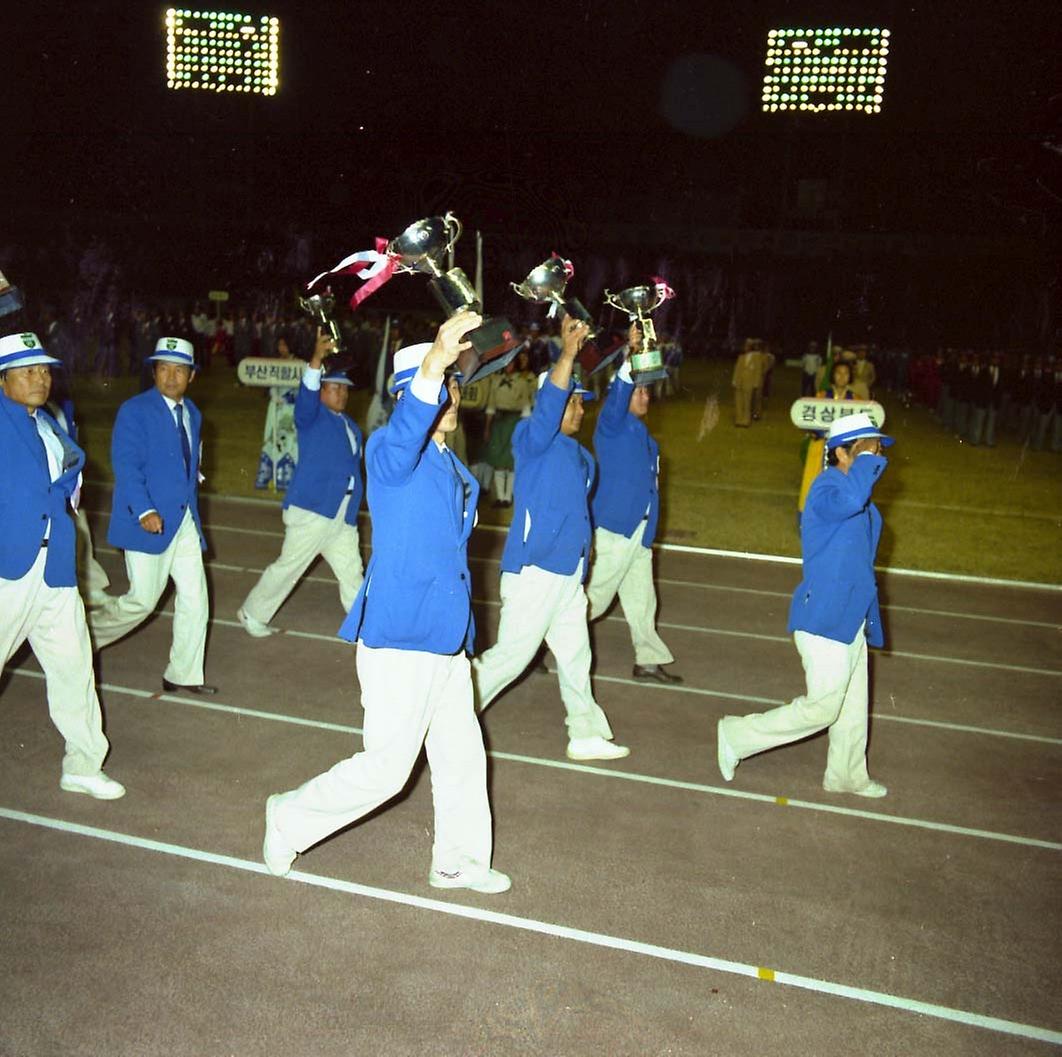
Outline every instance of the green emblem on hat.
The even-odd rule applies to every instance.
[[[38,347],[34,333],[22,333],[20,336],[22,342],[25,347],[32,349]]]
[[[166,340],[166,348],[171,351],[176,350],[177,346],[177,340],[172,338]]]

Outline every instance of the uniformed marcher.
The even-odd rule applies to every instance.
[[[589,602],[589,619],[594,622],[608,610],[617,594],[630,630],[634,651],[633,678],[670,684],[683,682],[681,677],[663,668],[675,659],[655,628],[657,599],[653,582],[652,547],[659,519],[659,446],[644,423],[651,397],[647,386],[633,384],[629,363],[625,359],[612,382],[594,432],[594,449],[600,471],[592,499],[594,531],[594,557],[586,590]],[[640,331],[632,325],[629,339],[632,355],[640,349]]]
[[[443,444],[443,435],[453,430],[461,397],[454,377],[444,382],[444,373],[468,345],[461,337],[481,323],[479,315],[462,311],[441,326],[433,343],[406,347],[395,354],[394,389],[399,398],[387,425],[371,434],[366,447],[367,494],[373,525],[373,549],[363,584],[339,635],[357,643],[357,668],[365,714],[362,750],[295,789],[267,799],[263,857],[269,870],[280,877],[288,872],[297,854],[377,808],[402,790],[422,748],[426,747],[434,806],[435,828],[429,884],[438,888],[464,888],[495,894],[510,888],[509,876],[492,868],[492,824],[486,784],[486,754],[474,704],[468,657],[475,636],[466,545],[474,523],[479,488],[474,478]]]
[[[516,426],[512,442],[515,459],[514,515],[501,560],[501,611],[496,644],[473,662],[478,708],[482,711],[525,670],[545,640],[556,659],[561,696],[567,715],[568,757],[575,760],[616,759],[627,756],[630,749],[612,742],[613,734],[604,712],[594,699],[590,680],[591,652],[587,622],[588,604],[584,588],[592,541],[588,496],[597,472],[593,456],[574,439],[582,422],[585,390],[572,383],[573,362],[588,333],[587,325],[567,316],[562,326],[562,352],[548,375],[543,373],[533,413]]]
[[[336,574],[342,608],[349,611],[363,579],[357,520],[363,492],[361,457],[363,446],[361,429],[344,412],[352,383],[344,370],[323,368],[323,359],[333,351],[333,338],[319,330],[313,357],[304,372],[294,408],[300,458],[283,504],[285,533],[280,555],[264,572],[236,614],[250,635],[264,638],[277,631],[268,624],[312,561],[321,554]]]
[[[871,797],[885,797],[887,788],[869,777],[867,768],[868,688],[867,644],[880,648],[884,643],[873,564],[883,521],[871,498],[873,487],[888,463],[881,451],[894,442],[879,431],[869,414],[860,413],[834,420],[827,437],[828,467],[811,486],[801,525],[803,577],[792,598],[788,624],[806,673],[807,693],[766,713],[724,717],[717,725],[717,761],[724,780],[731,781],[738,763],[754,754],[828,730],[828,753],[823,785],[825,791]]]
[[[90,613],[89,624],[97,650],[123,637],[151,616],[168,580],[173,579],[175,590],[172,646],[162,680],[165,691],[182,690],[199,694],[216,694],[216,687],[204,684],[204,659],[208,617],[208,595],[202,555],[204,544],[198,502],[202,415],[185,393],[196,371],[192,343],[180,338],[162,337],[149,361],[153,364],[154,387],[122,403],[112,433],[112,464],[115,480],[107,541],[124,551],[130,591]]]
[[[0,337],[0,515],[0,664],[5,663],[26,640],[44,671],[50,717],[66,743],[59,786],[65,791],[86,794],[99,799],[116,799],[124,795],[125,788],[100,770],[110,747],[104,733],[92,662],[92,650],[75,568],[75,530],[71,511],[77,504],[85,455],[43,408],[49,396],[52,368],[62,364],[46,353],[35,334],[25,333]]]

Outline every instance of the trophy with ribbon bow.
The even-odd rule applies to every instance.
[[[449,211],[445,216],[436,216],[416,221],[386,245],[386,254],[394,263],[394,272],[423,273],[432,276],[429,286],[447,315],[452,316],[464,309],[481,312],[482,303],[474,287],[463,270],[456,267],[444,270],[441,259],[451,253],[462,232],[460,221]],[[459,356],[458,365],[466,384],[506,366],[515,356],[520,344],[512,324],[503,317],[485,317],[481,325],[465,336],[473,346]]]
[[[329,288],[320,293],[298,299],[299,306],[319,327],[328,331],[334,341],[334,352],[343,352],[343,344],[340,330],[334,319],[335,299]]]
[[[622,344],[603,356],[595,343],[597,328],[591,316],[581,302],[574,298],[564,298],[567,284],[574,274],[574,267],[570,261],[554,253],[550,258],[534,268],[521,284],[511,283],[513,290],[522,298],[533,303],[550,305],[547,317],[552,318],[562,311],[567,315],[590,325],[590,334],[579,352],[579,361],[583,374],[587,376],[607,366],[622,351]]]
[[[637,323],[642,333],[642,349],[629,358],[634,385],[646,385],[667,377],[652,320],[650,315],[665,302],[675,296],[675,291],[662,279],[654,276],[650,284],[631,287],[615,294],[605,290],[605,302],[626,313],[632,323]]]

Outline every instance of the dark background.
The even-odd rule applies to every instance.
[[[67,260],[79,245],[100,236],[120,255],[141,254],[135,277],[146,293],[200,296],[210,285],[283,282],[293,239],[309,248],[310,274],[429,213],[452,210],[487,239],[489,289],[555,248],[575,258],[624,258],[620,271],[632,275],[669,263],[686,284],[719,281],[741,302],[742,326],[780,331],[814,329],[832,314],[858,329],[905,338],[1051,344],[1057,325],[1056,243],[1062,196],[1062,141],[1055,47],[1061,20],[1055,3],[650,3],[643,0],[550,4],[289,2],[222,8],[281,18],[281,89],[273,98],[165,89],[163,5],[143,2],[58,4],[47,0],[4,18],[4,106],[10,146],[0,183],[5,208],[5,268],[51,269],[57,285],[70,280],[47,247],[65,243]],[[759,100],[767,29],[831,23],[885,26],[893,33],[882,115],[762,115]],[[458,256],[470,272],[474,242],[468,234]]]

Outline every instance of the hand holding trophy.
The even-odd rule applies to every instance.
[[[318,326],[313,353],[309,365],[311,369],[320,369],[324,360],[329,356],[334,354],[337,350],[334,337],[322,326]]]
[[[583,376],[587,376],[603,369],[616,358],[623,347],[618,347],[607,355],[602,355],[595,343],[596,329],[589,313],[579,300],[565,297],[566,285],[575,273],[571,261],[555,254],[532,270],[521,284],[511,283],[513,290],[524,299],[533,303],[550,305],[548,316],[552,317],[561,312],[568,318],[582,321],[587,326],[587,336],[580,349],[579,361]]]
[[[386,255],[393,260],[395,273],[422,273],[432,276],[429,286],[449,318],[466,309],[478,314],[483,308],[474,287],[463,270],[455,267],[444,271],[441,260],[450,253],[462,233],[462,225],[452,213],[416,221],[386,245]],[[457,363],[466,384],[505,366],[513,359],[520,343],[510,322],[503,317],[483,317],[481,323],[466,335],[469,345],[458,357]]]
[[[628,314],[631,324],[637,326],[641,333],[641,341],[638,349],[631,343],[629,360],[634,383],[637,387],[667,378],[667,373],[657,341],[655,328],[650,315],[666,301],[674,297],[675,293],[663,279],[654,276],[651,284],[632,287],[615,294],[605,290],[605,302]]]
[[[343,351],[343,344],[341,335],[333,315],[335,307],[335,298],[329,288],[321,293],[299,298],[299,307],[318,324],[318,343],[320,339],[320,333],[322,329],[327,331],[333,344],[331,349],[324,356]]]

